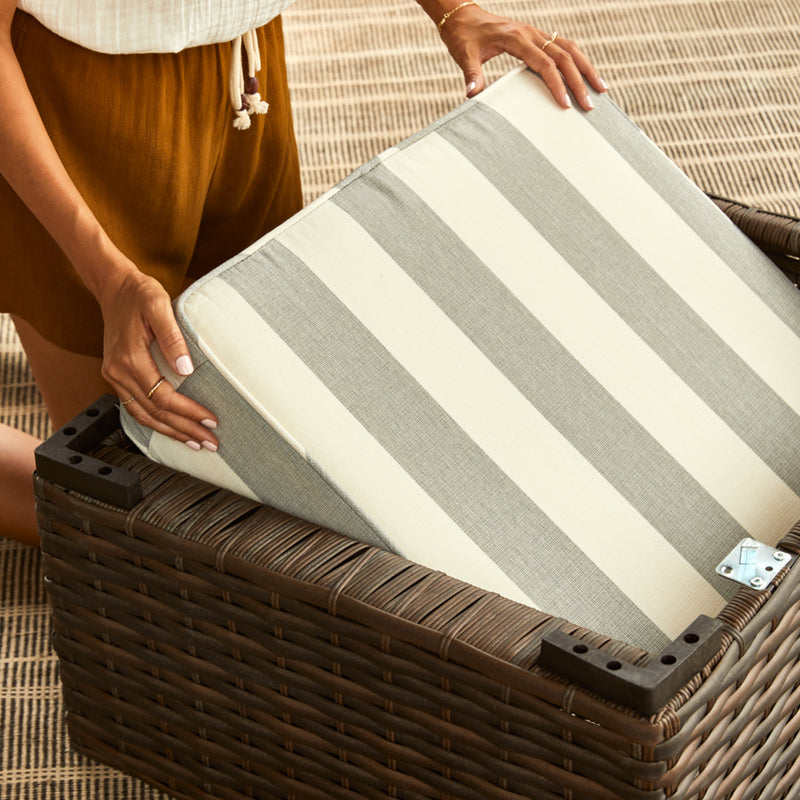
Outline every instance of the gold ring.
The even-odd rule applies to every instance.
[[[166,379],[164,376],[161,376],[159,380],[156,383],[150,390],[147,395],[147,399],[149,400],[158,388]]]
[[[541,47],[542,50],[545,51],[547,46],[551,45],[555,42],[559,35],[557,31],[554,31],[551,35],[550,39],[545,42]]]
[[[124,408],[125,407],[135,399],[133,395],[131,395],[131,397],[124,401],[121,401],[120,405]]]

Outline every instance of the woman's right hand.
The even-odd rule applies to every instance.
[[[217,425],[217,418],[212,412],[174,389],[159,371],[150,351],[153,340],[157,342],[168,364],[179,374],[185,376],[191,374],[193,367],[187,346],[176,321],[169,296],[158,281],[144,274],[129,262],[124,267],[118,266],[103,285],[98,294],[104,322],[103,376],[112,386],[124,405],[124,410],[139,423],[180,441],[195,450],[206,449],[216,451],[219,443],[212,431]]]
[[[605,92],[607,88],[597,71],[575,42],[556,33],[549,34],[535,26],[492,14],[471,2],[454,6],[451,1],[443,5],[441,0],[417,0],[435,21],[439,19],[439,33],[452,57],[462,70],[467,88],[467,96],[472,97],[484,89],[485,81],[482,66],[486,61],[502,53],[509,53],[540,74],[556,101],[564,108],[569,108],[571,104],[566,88],[570,88],[583,109],[589,111],[594,105],[587,88],[587,83],[600,93]],[[442,15],[448,7],[451,13]]]

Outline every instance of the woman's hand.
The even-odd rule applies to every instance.
[[[155,338],[170,363],[180,374],[191,372],[189,353],[174,317],[169,296],[157,281],[146,276],[114,246],[66,171],[39,116],[13,48],[10,33],[17,0],[0,0],[0,119],[0,172],[63,250],[79,276],[101,305],[105,327],[103,375],[115,390],[126,410],[143,424],[196,448],[216,449],[218,442],[212,431],[218,421],[210,411],[175,391],[166,380],[153,390],[162,377],[148,349]]]
[[[150,352],[152,341],[157,341],[168,364],[180,375],[190,375],[193,369],[187,346],[175,319],[169,295],[158,281],[142,273],[129,262],[113,271],[113,277],[105,282],[98,295],[104,321],[104,350],[102,374],[118,394],[126,411],[139,423],[180,441],[195,450],[206,449],[216,452],[218,441],[211,431],[217,426],[217,418],[204,407],[175,390],[160,372]]]
[[[556,101],[564,108],[569,108],[571,103],[566,87],[570,88],[579,104],[587,111],[594,107],[585,82],[599,92],[606,92],[606,85],[588,59],[572,40],[543,31],[535,27],[492,14],[472,3],[453,11],[459,3],[453,1],[439,15],[440,4],[432,5],[429,0],[420,0],[420,4],[439,26],[440,35],[449,52],[464,74],[468,97],[472,97],[485,87],[482,64],[503,52],[517,58],[541,75]],[[438,24],[448,11],[452,12],[443,23]]]

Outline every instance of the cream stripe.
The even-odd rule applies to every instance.
[[[701,610],[711,614],[723,606],[723,599],[667,541],[566,441],[355,221],[331,203],[307,219],[308,226],[286,232],[281,243],[306,263],[329,288],[516,484],[541,508],[656,625],[672,637]],[[654,585],[681,587],[685,602],[679,604],[652,591]],[[330,231],[337,231],[337,243],[331,243]],[[614,541],[604,532],[615,531]]]
[[[158,433],[153,433],[147,448],[149,457],[160,463],[168,464],[175,469],[185,472],[193,476],[251,499],[259,499],[252,491],[228,465],[220,455],[206,450],[195,452],[182,443]]]
[[[440,136],[430,136],[410,146],[408,158],[389,160],[384,164],[430,206],[574,356],[679,463],[754,537],[774,543],[800,517],[800,498],[752,451],[621,319],[466,158]],[[481,208],[491,209],[491,220],[503,220],[502,224],[474,224],[485,217]],[[458,183],[446,177],[459,174]],[[477,209],[474,198],[481,198]]]
[[[532,601],[497,565],[493,564],[475,544],[378,443],[242,297],[221,279],[200,289],[186,300],[187,310],[197,322],[201,349],[257,413],[279,429],[291,444],[321,471],[325,479],[362,512],[402,555],[460,579],[533,607]],[[253,369],[247,355],[258,352],[260,360],[270,365],[268,370]],[[243,348],[240,330],[247,330],[248,348]],[[237,326],[227,325],[225,320],[237,319]],[[398,526],[403,531],[402,538],[397,537]]]
[[[153,432],[146,447],[149,456],[155,460],[248,498],[255,500],[259,499],[220,455],[206,450],[196,451],[190,449],[184,444],[162,434]],[[178,389],[185,380],[171,369],[158,346],[154,346],[151,353],[161,374],[167,376],[173,388]]]
[[[256,500],[261,500],[228,464],[223,455],[205,450],[195,451],[188,448],[182,443],[154,431],[146,448],[151,458],[198,478],[246,497]],[[185,379],[169,367],[159,347],[155,346],[152,350],[152,355],[160,372],[168,377],[171,385],[178,390]],[[207,277],[196,283],[192,292],[187,295],[186,307],[191,307],[194,295],[203,286],[214,278]],[[225,365],[221,364],[216,367],[230,385],[236,386],[236,377]],[[201,351],[207,348],[203,340],[202,333],[194,326],[190,334]],[[214,310],[210,309],[208,313],[213,314]]]
[[[552,102],[531,102],[531,86],[542,96],[545,91],[541,80],[530,73],[523,73],[524,80],[505,81],[504,91],[487,92],[483,102],[506,118],[541,151],[610,224],[796,413],[800,412],[800,339],[769,308],[680,218],[673,210],[593,128],[580,113],[564,113]],[[609,191],[609,181],[613,181],[613,191]]]

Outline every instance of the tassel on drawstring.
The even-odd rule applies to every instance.
[[[269,107],[267,102],[261,99],[258,80],[256,73],[261,70],[261,59],[255,30],[250,30],[233,40],[230,73],[230,98],[235,114],[233,125],[236,129],[245,130],[251,126],[250,115],[267,113]],[[245,80],[243,62],[246,57],[248,74]]]
[[[244,34],[244,41],[248,62],[248,76],[245,82],[245,94],[250,114],[266,114],[269,107],[267,102],[261,99],[257,74],[261,69],[261,58],[255,29],[251,29]]]
[[[245,130],[250,127],[250,122],[244,90],[244,83],[242,59],[242,43],[243,37],[240,35],[233,40],[231,50],[231,63],[229,77],[230,100],[234,109],[235,117],[233,123],[234,128]]]

